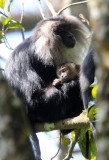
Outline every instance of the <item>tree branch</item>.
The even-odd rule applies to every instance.
[[[22,24],[24,13],[24,3],[22,1],[22,11],[20,21],[19,23]],[[22,39],[25,40],[24,32],[21,28]]]
[[[52,123],[36,123],[35,125],[35,129],[36,133],[39,132],[43,132],[55,130],[63,130],[70,129],[74,130],[72,129],[78,129],[76,130],[86,127],[84,128],[88,127],[87,128],[91,125],[90,124],[89,120],[86,114],[85,113],[81,113],[80,115],[74,118],[66,119],[58,122]]]
[[[70,4],[64,7],[60,10],[58,12],[56,15],[57,16],[61,14],[64,10],[70,7],[81,4],[87,3],[89,0],[86,1],[78,2]]]
[[[4,57],[0,55],[0,59],[4,60],[2,61],[7,61]]]
[[[80,135],[80,130],[76,130],[75,135],[75,137],[70,148],[69,148],[67,156],[62,160],[69,160],[70,158],[74,158],[72,156],[73,150],[77,142]]]
[[[49,9],[52,14],[53,18],[56,14],[56,13],[54,9],[52,4],[47,0],[45,0],[46,4],[47,5]]]
[[[0,71],[4,71],[4,69],[2,68],[0,68]]]
[[[45,17],[41,4],[40,0],[37,0],[37,2],[39,6],[40,12],[42,16],[43,19],[45,19]]]
[[[11,18],[10,22],[16,22],[20,24],[22,23],[24,11],[23,7],[24,7],[22,2],[22,12],[20,20],[20,22],[16,20],[11,16],[12,20]],[[13,50],[10,46],[7,40],[6,39],[5,34],[8,29],[8,28],[4,31],[4,35],[6,42],[5,44],[7,48]],[[19,28],[21,31],[22,36],[23,40],[25,39],[24,35],[24,31],[23,30]],[[0,14],[6,17],[6,18],[10,17],[8,16],[4,13],[0,11]],[[7,42],[8,44],[9,45],[6,44]]]
[[[52,123],[36,123],[35,125],[35,129],[36,133],[39,132],[43,132],[55,130],[63,130],[70,129],[75,130],[75,137],[74,141],[73,141],[71,146],[66,157],[62,160],[70,160],[68,159],[72,158],[73,148],[74,150],[75,145],[78,141],[79,136],[81,132],[81,127],[83,131],[84,129],[85,131],[89,129],[90,125],[89,119],[84,111],[83,110],[83,114],[82,112],[79,116],[72,118],[66,119],[58,122]]]
[[[24,3],[22,1],[22,11],[20,19],[20,24],[21,24],[23,19],[24,13]]]

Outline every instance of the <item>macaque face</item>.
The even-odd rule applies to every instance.
[[[69,78],[69,69],[67,67],[63,67],[59,70],[58,75],[58,76],[62,82],[64,82],[68,80]]]
[[[55,31],[55,34],[60,36],[61,38],[61,40],[66,47],[69,48],[73,48],[75,46],[76,42],[75,36],[73,35],[74,34],[69,31],[70,29],[69,25],[65,24],[67,25],[63,24],[60,24],[62,25],[59,25]]]
[[[62,82],[67,82],[71,80],[72,80],[79,75],[80,67],[79,65],[75,65],[74,63],[67,63],[63,65],[58,69],[58,70],[57,74],[59,78],[61,81]]]

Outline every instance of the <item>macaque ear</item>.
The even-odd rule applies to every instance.
[[[80,67],[81,69],[80,65],[76,65],[76,68],[79,73],[80,71]]]

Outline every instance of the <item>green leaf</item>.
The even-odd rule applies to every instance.
[[[72,136],[71,140],[74,141],[75,136],[75,132],[73,131],[72,130],[71,135]]]
[[[8,24],[8,28],[11,29],[19,28],[23,30],[23,26],[17,22],[11,22]]]
[[[94,138],[92,132],[90,132],[89,137],[89,142],[90,140],[89,147],[89,151],[91,159],[94,159],[96,156],[97,150]]]
[[[5,19],[2,15],[1,17],[1,21],[4,26]]]
[[[65,146],[68,146],[71,142],[70,138],[65,138],[67,137],[62,136],[62,141]]]
[[[97,99],[97,95],[98,85],[97,84],[93,87],[92,91],[92,95],[94,99]]]
[[[89,131],[89,160],[91,160],[95,158],[96,157],[96,153],[97,151],[95,142],[94,138],[91,131],[90,133]],[[85,134],[81,136],[80,135],[79,142],[78,141],[81,152],[85,158],[86,150],[86,134]]]
[[[96,112],[96,107],[94,106],[87,111],[89,111],[87,115],[92,122],[95,118]]]
[[[4,9],[5,5],[5,4],[7,0],[0,0],[0,8]]]
[[[14,0],[10,0],[10,4],[8,6],[8,12],[10,12],[10,7],[13,1]]]
[[[0,40],[3,38],[2,33],[0,30]]]
[[[0,41],[3,37],[0,33]]]
[[[6,17],[5,24],[5,25],[9,24],[7,23],[13,18],[9,17],[7,19]]]
[[[96,156],[92,156],[94,157],[90,160],[96,160]]]
[[[83,136],[80,136],[78,143],[82,154],[85,158],[86,148],[86,135],[81,135]]]
[[[91,87],[93,87],[97,85],[98,83],[97,78],[95,76],[94,81],[90,86]]]
[[[72,138],[73,137],[75,137],[75,132],[73,130],[71,133]]]
[[[2,17],[1,16],[1,20],[3,25],[7,25],[8,23],[11,19],[11,17],[6,18]]]
[[[95,102],[94,101],[90,101],[88,104],[88,108],[89,108],[95,105]]]

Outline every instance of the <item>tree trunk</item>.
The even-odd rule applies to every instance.
[[[19,100],[12,95],[11,91],[3,78],[1,71],[0,73],[0,160],[14,160],[18,159],[23,160],[35,160],[31,144],[29,140],[29,135],[31,134],[31,130],[29,126],[29,124],[26,118],[25,112],[23,111],[23,107]]]
[[[98,152],[97,159],[100,160],[108,160],[109,158],[109,1],[107,0],[91,0],[89,3],[90,8],[91,22],[92,27],[94,31],[94,36],[96,52],[95,58],[97,66],[96,74],[99,81],[98,98],[98,107],[100,108],[97,119],[98,119],[98,123],[96,124],[98,137],[98,142],[97,140],[98,148]]]

